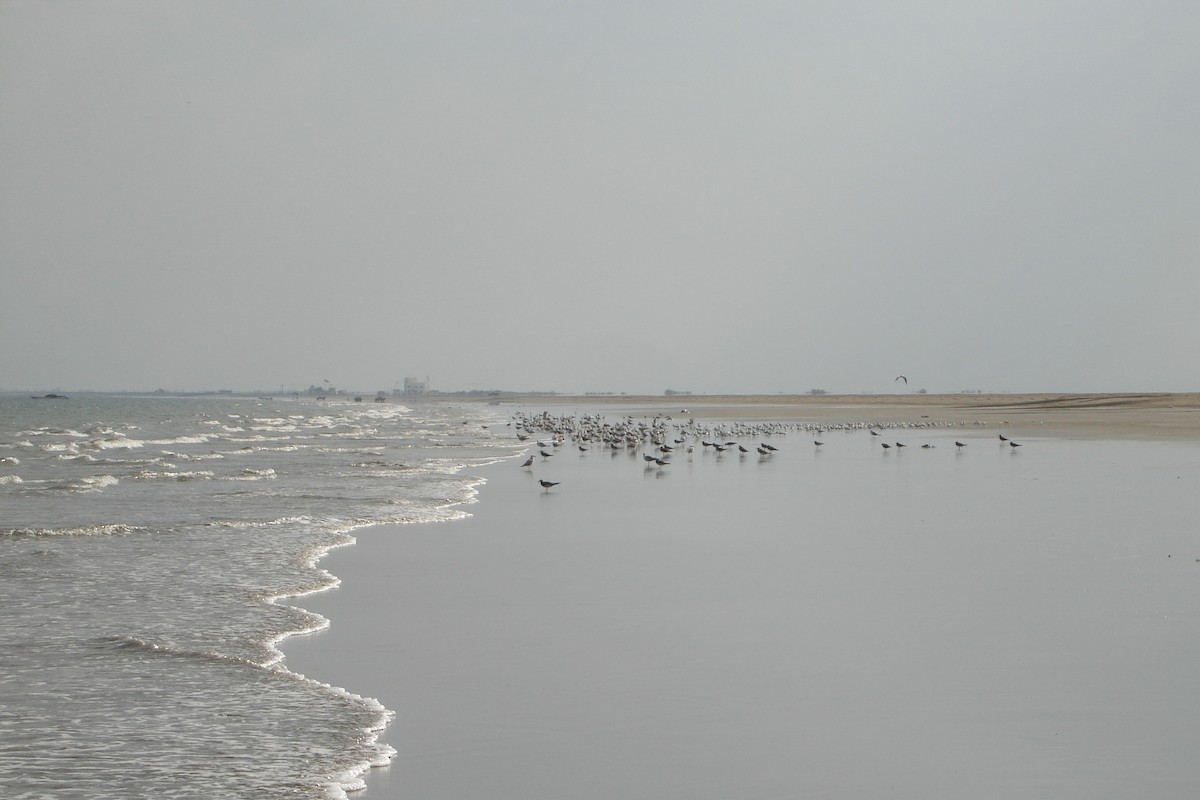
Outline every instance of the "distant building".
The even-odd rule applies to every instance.
[[[429,390],[429,381],[428,377],[423,379],[412,377],[406,377],[404,380],[404,388],[403,393],[407,395],[413,395],[426,394]]]

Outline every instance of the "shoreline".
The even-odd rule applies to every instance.
[[[625,751],[613,730],[634,742],[650,731],[654,742],[681,736],[719,764],[724,757],[711,746],[727,734],[707,727],[707,714],[717,714],[768,754],[774,745],[755,737],[756,721],[742,718],[737,706],[710,696],[712,661],[736,673],[745,668],[712,652],[694,662],[688,636],[676,642],[680,630],[712,642],[741,641],[745,603],[762,604],[753,585],[742,586],[731,599],[708,598],[660,607],[662,591],[696,592],[674,569],[724,569],[744,556],[720,543],[737,519],[655,507],[635,497],[692,479],[682,463],[665,471],[645,471],[625,455],[595,457],[565,452],[537,463],[534,471],[565,483],[551,492],[538,491],[532,476],[507,459],[473,471],[484,480],[473,501],[460,507],[471,516],[441,525],[376,525],[356,532],[356,546],[331,549],[319,566],[342,580],[337,589],[306,597],[305,609],[332,620],[328,630],[289,639],[284,646],[287,668],[362,696],[377,698],[396,715],[377,741],[398,751],[390,766],[367,772],[364,800],[389,800],[451,793],[464,797],[506,796],[504,780],[527,796],[557,796],[574,784],[569,762],[581,758],[557,740],[575,741],[596,752]],[[779,403],[768,397],[741,404],[737,398],[688,396],[617,398],[539,396],[526,403],[502,402],[498,408],[642,417],[687,414],[699,421],[876,422],[887,425],[910,424],[941,443],[962,436],[971,444],[966,461],[950,447],[936,451],[940,469],[953,462],[960,472],[978,463],[1006,468],[991,479],[1032,462],[1028,446],[1015,461],[1006,447],[997,461],[996,431],[1046,440],[1045,446],[1093,448],[1102,443],[1200,439],[1200,407],[1149,399],[1094,408],[1077,408],[1077,399],[966,408],[943,400],[913,403],[911,396],[897,396],[888,403],[847,402],[845,397]],[[963,532],[984,549],[965,562],[949,564],[937,575],[957,586],[978,558],[1016,566],[1023,583],[1026,569],[1064,583],[1054,591],[1087,593],[1090,584],[1063,567],[1077,560],[1024,563],[982,542],[1011,528],[997,507],[939,546],[958,555]],[[870,533],[871,547],[889,555],[872,575],[911,592],[904,574],[921,574],[946,556],[897,550],[891,530],[884,539]],[[631,785],[674,789],[670,782],[686,768],[672,751],[656,754],[662,763],[632,768],[633,753],[623,755],[630,783],[596,784],[595,794],[626,792]],[[992,760],[979,754],[995,747],[986,729],[970,726],[961,744],[940,743],[962,756],[963,766],[950,771],[995,770]],[[864,746],[855,733],[842,729],[826,744],[813,741],[851,785],[865,780],[839,761]],[[848,709],[806,699],[796,710],[831,724],[842,713],[865,722],[878,714],[851,700]],[[852,666],[826,654],[801,670],[831,685],[875,692],[836,674]],[[678,724],[695,704],[673,700],[681,681],[716,705],[701,714],[699,732]],[[854,456],[853,472],[872,465],[909,470],[916,452],[881,459],[877,447]],[[798,736],[765,698],[752,694],[746,702],[774,726],[772,738]],[[735,657],[758,669],[778,634],[763,630],[766,639],[742,642]],[[556,789],[530,793],[527,758],[535,753],[539,762],[563,762],[545,780]],[[943,612],[920,607],[912,615],[898,614],[892,624],[925,628]],[[808,635],[835,638],[853,654],[863,645],[858,634],[847,639],[822,625]],[[649,667],[652,675],[673,675],[669,684],[647,695],[640,676]],[[617,517],[641,519],[630,531],[615,528],[611,495],[625,498]],[[1050,708],[1061,701],[1044,686],[1019,687]],[[874,626],[873,618],[849,607],[845,630]],[[739,514],[755,507],[755,498],[739,488],[729,499]],[[1054,472],[1019,476],[1021,491],[1051,480]],[[937,789],[910,779],[898,797],[914,797]],[[905,703],[881,694],[875,700],[902,717],[910,712]],[[826,585],[825,594],[845,591],[826,576],[808,571],[807,582]],[[726,473],[769,472],[771,466],[727,463]],[[730,775],[751,765],[770,766],[759,753],[729,767]],[[831,443],[857,447],[867,434],[847,433]],[[642,627],[667,612],[670,627],[648,633]],[[1001,729],[1015,735],[1026,720],[1006,717]],[[953,697],[960,675],[939,667]],[[824,452],[821,459],[807,459],[823,470],[839,456]],[[720,557],[687,555],[694,548],[716,547]],[[697,446],[696,462],[688,470],[713,467]],[[650,570],[651,585],[631,577],[630,570]],[[975,610],[985,620],[999,612],[986,603]],[[956,493],[960,506],[972,507],[981,500]],[[869,549],[850,558],[872,562],[879,558]],[[712,492],[702,487],[701,494],[684,493],[691,505]],[[828,601],[818,592],[796,608]],[[1044,747],[1061,743],[1024,731]],[[1006,739],[1014,758],[1032,757]],[[783,441],[790,454],[806,437]],[[609,665],[599,673],[589,665],[594,657]],[[779,614],[773,600],[757,613]],[[576,762],[576,770],[596,768],[596,762]],[[828,547],[848,548],[841,534]],[[896,639],[891,645],[902,650],[916,646]],[[1073,724],[1075,712],[1067,708],[1064,725]],[[825,524],[836,526],[837,515],[824,514]],[[922,529],[901,526],[908,539]],[[738,619],[726,619],[726,606],[737,610]],[[1150,609],[1137,606],[1130,614],[1143,617]],[[664,536],[673,543],[668,551],[659,550]],[[797,664],[815,658],[806,648]],[[955,731],[945,719],[934,729]],[[1087,609],[1071,607],[1069,614],[1087,615]],[[553,708],[575,709],[563,718]],[[669,531],[683,525],[683,539]],[[938,636],[925,631],[932,648]],[[1098,547],[1083,539],[1075,547]],[[838,502],[826,496],[820,506]]]
[[[912,423],[1007,425],[1022,429],[1021,435],[1051,436],[1082,439],[1179,439],[1200,440],[1200,393],[1034,393],[1026,394],[978,394],[812,395],[512,395],[485,401],[497,409],[538,407],[579,409],[615,415],[685,414],[698,420],[724,419],[798,421],[828,424],[854,422],[889,424]],[[415,396],[402,399],[407,403],[440,402],[436,396]]]

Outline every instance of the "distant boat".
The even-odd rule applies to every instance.
[[[66,396],[58,394],[53,393],[49,393],[41,396],[31,396],[32,399],[68,399]]]

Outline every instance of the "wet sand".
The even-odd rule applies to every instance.
[[[344,584],[303,603],[333,620],[330,630],[285,644],[290,668],[380,700],[398,715],[383,737],[400,753],[389,768],[371,771],[363,798],[766,797],[1191,798],[1200,784],[1192,743],[1200,738],[1199,542],[1200,474],[1192,407],[993,407],[826,402],[800,411],[774,403],[670,398],[540,400],[526,408],[564,414],[596,407],[611,416],[687,412],[699,420],[879,421],[927,426],[827,432],[821,447],[803,430],[761,437],[780,448],[775,456],[677,452],[668,467],[646,467],[639,455],[565,446],[526,472],[510,461],[490,467],[470,519],[445,524],[372,528],[322,561]],[[547,493],[535,483],[540,476],[562,483]],[[1025,444],[1016,450],[999,439],[1000,432]]]

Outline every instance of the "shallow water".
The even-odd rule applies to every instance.
[[[511,462],[492,466],[472,518],[394,538],[381,530],[329,558],[348,583],[316,603],[387,610],[362,627],[358,652],[334,629],[303,642],[313,648],[325,637],[352,656],[342,667],[402,714],[384,736],[400,753],[383,780],[368,779],[367,797],[764,797],[1191,798],[1200,784],[1200,768],[1189,749],[1200,736],[1200,540],[1200,452],[1194,443],[1054,440],[1011,431],[1024,445],[1014,450],[992,428],[826,431],[819,449],[804,430],[754,438],[780,447],[774,455],[675,451],[668,466],[645,466],[641,452],[563,447],[525,472]],[[561,482],[547,493],[535,483],[542,477]],[[373,564],[391,563],[384,581]]]
[[[291,673],[280,664],[279,640],[327,624],[288,598],[335,586],[336,578],[313,564],[327,549],[351,542],[350,531],[372,524],[444,521],[461,517],[478,481],[469,471],[511,452],[512,446],[482,427],[492,417],[478,407],[433,406],[415,410],[396,404],[281,399],[84,396],[63,400],[0,397],[0,690],[0,786],[5,797],[326,797],[360,785],[363,769],[388,760],[392,750],[375,739],[391,715],[380,703]]]

